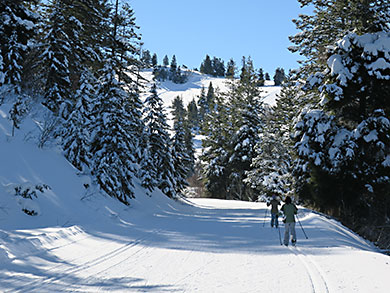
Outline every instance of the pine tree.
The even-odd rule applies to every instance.
[[[172,159],[170,147],[170,139],[168,131],[169,128],[162,100],[158,95],[156,85],[154,84],[151,89],[151,93],[145,101],[144,114],[145,133],[147,138],[148,152],[148,157],[144,159],[142,164],[143,168],[142,183],[145,188],[153,189],[155,186],[161,189],[168,197],[175,197],[175,185],[173,159]],[[148,169],[144,168],[148,165]]]
[[[152,67],[155,68],[158,64],[157,54],[155,52],[152,57],[151,63],[152,61]]]
[[[42,53],[39,57],[40,61],[38,66],[40,70],[40,78],[43,82],[44,101],[43,104],[56,115],[61,117],[67,119],[72,109],[74,102],[72,94],[72,87],[70,67],[69,61],[72,59],[72,49],[71,36],[68,35],[67,27],[68,23],[66,15],[66,4],[62,1],[55,1],[49,4],[47,12],[48,14],[48,21],[45,25],[44,35],[42,41]]]
[[[236,74],[236,65],[234,60],[232,59],[231,58],[227,64],[227,67],[225,76],[230,79],[234,79],[234,78]]]
[[[163,65],[165,66],[169,66],[169,59],[167,55],[165,55],[163,59]]]
[[[201,157],[203,173],[203,179],[208,195],[214,198],[221,198],[225,199],[227,195],[228,185],[228,179],[229,175],[227,171],[228,158],[229,158],[227,147],[232,135],[228,117],[228,109],[226,105],[222,96],[217,96],[215,102],[215,107],[212,115],[207,115],[204,120],[203,133],[206,137],[202,142],[202,153]]]
[[[250,58],[243,58],[243,62],[242,72],[238,83],[231,83],[229,92],[227,93],[229,114],[231,125],[231,138],[227,147],[228,151],[228,161],[227,170],[229,181],[228,192],[227,196],[231,198],[249,200],[254,200],[253,190],[245,181],[247,172],[251,170],[251,164],[252,160],[255,156],[254,147],[258,141],[258,135],[262,127],[262,112],[264,112],[261,99],[261,92],[258,86],[257,75]]]
[[[185,110],[183,101],[182,97],[178,96],[172,101],[172,107],[171,105],[172,111],[173,120],[174,122],[179,121],[184,121],[185,118],[187,114],[186,110]]]
[[[200,67],[200,72],[206,74],[210,75],[214,75],[214,72],[211,59],[209,55],[206,55],[205,59],[202,63]]]
[[[21,93],[23,70],[24,72],[24,65],[27,53],[31,49],[30,44],[28,41],[34,37],[36,32],[35,29],[36,18],[24,5],[24,1],[16,0],[5,0],[0,3],[0,65],[0,86],[5,83],[6,84],[13,85],[17,93]]]
[[[177,63],[175,55],[173,55],[172,58],[170,66],[170,78],[172,81],[175,77],[177,73]]]
[[[301,197],[310,200],[321,209],[332,213],[355,225],[360,225],[364,221],[373,223],[386,221],[382,216],[388,212],[382,203],[389,203],[388,184],[388,169],[389,139],[388,132],[389,108],[388,101],[383,94],[389,86],[388,66],[378,66],[378,60],[388,62],[388,48],[378,45],[388,39],[389,3],[379,1],[330,1],[334,5],[329,5],[323,1],[316,1],[316,13],[310,17],[302,17],[297,26],[305,32],[292,38],[296,45],[292,50],[298,51],[308,58],[300,74],[306,77],[304,98],[310,102],[302,112],[297,126],[296,147],[298,155],[297,174],[306,179],[299,187],[298,191]],[[316,29],[311,26],[315,21]],[[330,51],[324,52],[325,46]]]
[[[219,58],[213,57],[212,64],[212,74],[213,76],[224,77],[225,75],[225,68],[224,61]]]
[[[264,86],[265,81],[264,72],[263,74],[263,70],[264,69],[260,68],[258,70],[258,86]]]
[[[274,79],[274,83],[276,86],[280,86],[285,80],[286,78],[285,73],[283,68],[279,68],[279,67],[275,70],[275,74],[273,78]]]
[[[294,20],[296,27],[302,32],[290,37],[290,41],[295,44],[288,49],[293,52],[298,52],[305,57],[300,72],[306,76],[306,77],[312,73],[321,71],[326,69],[326,61],[327,59],[326,48],[333,45],[338,40],[342,38],[346,33],[354,31],[359,34],[363,34],[369,32],[376,32],[382,30],[386,30],[388,26],[390,5],[387,1],[381,1],[369,0],[365,1],[357,0],[298,0],[302,7],[312,5],[315,12],[313,15],[300,15],[299,19]]]
[[[26,114],[28,112],[28,108],[26,104],[26,98],[22,96],[19,96],[15,103],[13,105],[9,113],[9,117],[12,122],[12,136],[14,136],[15,129],[19,129],[20,124],[23,118]]]
[[[246,182],[250,184],[252,188],[257,190],[259,195],[269,194],[267,195],[277,194],[281,195],[290,194],[294,193],[295,182],[292,175],[294,163],[294,157],[293,142],[289,136],[294,132],[294,120],[300,110],[298,101],[300,96],[299,91],[294,85],[294,81],[292,77],[284,85],[277,101],[276,107],[272,108],[265,112],[262,116],[264,120],[262,125],[263,127],[259,133],[259,140],[255,147],[255,156],[252,160],[251,169],[247,174]]]
[[[202,86],[200,94],[198,97],[197,106],[198,104],[199,122],[202,129],[205,118],[205,116],[208,111],[208,104],[207,104],[205,88],[203,87]]]
[[[186,145],[186,133],[184,123],[184,117],[179,117],[174,123],[174,135],[172,139],[172,156],[174,169],[175,187],[176,194],[181,193],[186,186],[188,186],[186,179],[189,175],[191,166],[190,165],[191,161],[188,155],[188,151]]]
[[[210,113],[213,110],[215,101],[215,92],[214,88],[212,84],[212,82],[210,82],[209,85],[208,90],[206,95],[206,99],[207,107],[205,110],[206,114]]]
[[[196,104],[195,99],[192,99],[188,105],[187,108],[187,118],[189,126],[189,129],[195,131],[196,133],[199,129],[199,118],[198,109]]]
[[[152,64],[152,58],[149,50],[145,50],[142,52],[142,56],[141,61],[142,61],[144,66],[147,68],[151,66]]]
[[[90,136],[92,129],[89,130],[91,110],[91,104],[96,94],[94,88],[96,82],[91,72],[87,71],[81,73],[79,89],[75,93],[76,104],[73,111],[69,116],[63,127],[64,130],[62,134],[63,140],[62,144],[63,146],[65,156],[74,167],[81,171],[85,171],[90,165],[90,157],[89,152]]]
[[[265,80],[269,81],[270,79],[270,77],[268,73],[266,71],[265,76]]]
[[[91,163],[92,174],[94,175],[100,187],[109,195],[116,198],[124,204],[129,205],[129,201],[134,195],[132,179],[136,171],[135,167],[136,159],[134,156],[134,138],[127,131],[128,123],[133,119],[123,107],[130,95],[120,87],[121,85],[116,78],[113,62],[107,60],[102,71],[96,98],[92,107],[92,117],[89,129],[93,129],[90,152],[92,158]]]

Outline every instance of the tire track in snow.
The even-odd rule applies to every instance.
[[[293,248],[289,247],[289,248],[297,257],[304,266],[311,282],[312,290],[315,293],[328,293],[330,292],[328,284],[324,276],[325,275],[321,268],[318,267],[318,266],[312,258],[305,254],[301,249],[297,247]]]

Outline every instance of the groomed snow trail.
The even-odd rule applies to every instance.
[[[28,230],[0,231],[0,292],[7,292],[279,292],[319,292],[387,292],[390,273],[390,258],[380,253],[371,245],[338,223],[303,208],[299,210],[300,219],[309,239],[305,239],[301,229],[297,224],[298,243],[296,247],[280,245],[278,230],[270,228],[269,213],[264,219],[266,204],[206,199],[192,199],[188,202],[176,203],[162,202],[157,208],[146,211],[123,210],[114,217],[64,228],[48,228]],[[281,222],[281,233],[283,238],[284,227]]]

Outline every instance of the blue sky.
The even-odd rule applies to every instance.
[[[181,0],[128,0],[135,12],[137,24],[141,27],[140,31],[145,48],[157,54],[159,63],[162,63],[162,59],[166,54],[170,59],[175,53],[178,64],[184,64],[190,68],[199,68],[200,64],[207,54],[221,58],[226,62],[232,57],[240,68],[242,56],[251,56],[257,69],[261,67],[272,76],[278,66],[287,70],[298,67],[297,61],[303,58],[297,54],[293,54],[287,49],[291,44],[287,37],[298,33],[292,20],[308,10],[302,10],[297,0],[195,0],[191,1]]]

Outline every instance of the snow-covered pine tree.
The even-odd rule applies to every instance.
[[[134,12],[128,4],[119,7],[119,1],[116,1],[111,17],[112,21],[110,28],[104,65],[100,75],[97,97],[93,102],[90,128],[93,129],[90,152],[92,157],[91,165],[92,173],[96,178],[101,188],[109,195],[117,198],[125,204],[129,204],[130,198],[134,197],[132,178],[137,174],[137,165],[143,152],[139,148],[141,139],[143,135],[143,126],[141,118],[139,95],[139,86],[136,80],[140,63],[136,60],[138,55],[139,37],[136,32],[138,28],[135,24]]]
[[[284,195],[293,193],[295,184],[294,177],[292,176],[294,157],[293,142],[290,137],[294,129],[294,120],[300,111],[299,104],[299,87],[295,86],[296,82],[292,78],[288,78],[279,95],[276,106],[265,111],[263,128],[259,135],[259,141],[255,147],[256,156],[252,160],[251,170],[247,174],[247,182],[262,195],[266,194],[270,195],[275,194]]]
[[[206,98],[206,92],[204,87],[202,86],[200,94],[198,97],[197,103],[199,116],[199,121],[201,129],[203,128],[203,124],[205,119],[205,115],[207,114],[208,110],[208,106]]]
[[[231,85],[228,95],[230,121],[232,124],[232,136],[228,145],[229,153],[229,158],[227,167],[229,174],[229,181],[228,196],[231,198],[245,200],[254,200],[255,198],[250,184],[246,183],[246,172],[251,171],[251,164],[252,160],[255,156],[254,148],[259,140],[259,134],[263,127],[263,117],[264,113],[263,104],[261,98],[261,91],[257,84],[257,75],[254,69],[252,61],[249,57],[245,62],[242,72],[240,81]]]
[[[201,165],[203,170],[203,179],[208,195],[214,198],[221,198],[226,199],[228,184],[228,176],[227,167],[229,155],[227,147],[230,141],[232,133],[230,123],[228,116],[228,110],[227,106],[224,102],[224,97],[221,95],[217,95],[215,101],[215,106],[213,112],[210,114],[206,115],[202,128],[202,133],[206,136],[202,143]]]
[[[319,194],[323,196],[321,204],[327,199],[330,204],[339,206],[343,203],[348,204],[348,208],[344,207],[343,212],[349,211],[354,208],[353,214],[363,217],[370,217],[371,221],[377,217],[384,219],[382,215],[372,213],[383,210],[383,201],[390,201],[389,169],[390,147],[390,104],[385,93],[390,90],[390,67],[385,64],[390,64],[390,48],[382,45],[390,41],[390,32],[381,31],[374,33],[367,33],[361,36],[354,33],[348,34],[331,50],[328,62],[329,70],[314,75],[307,81],[317,92],[321,102],[316,109],[312,109],[302,114],[302,121],[296,126],[299,132],[297,148],[300,159],[309,164],[311,172],[315,174],[323,174],[327,181],[317,175],[315,182],[318,186]],[[329,179],[336,183],[331,187],[338,196],[329,201],[329,195],[324,193],[324,187]]]
[[[198,132],[199,130],[199,117],[198,110],[195,99],[192,99],[188,105],[187,108],[187,120],[191,131]]]
[[[18,93],[21,93],[23,70],[27,52],[31,49],[28,41],[34,37],[35,33],[35,23],[38,21],[35,15],[24,6],[24,1],[18,0],[3,0],[0,4],[0,52],[1,56],[0,81],[0,86],[4,84],[12,85],[14,90]]]
[[[90,140],[90,134],[93,129],[89,129],[91,112],[91,104],[96,95],[95,88],[97,82],[91,72],[87,70],[81,74],[79,87],[75,94],[76,103],[74,109],[69,116],[69,117],[64,124],[62,136],[63,140],[62,143],[65,156],[74,167],[81,171],[86,171],[86,167],[90,167],[90,156],[89,152]]]
[[[184,117],[179,116],[177,120],[174,121],[174,134],[172,138],[172,145],[171,149],[174,169],[175,187],[176,194],[180,194],[183,190],[188,184],[186,180],[189,174],[191,161],[188,155],[187,151],[186,142],[184,121]]]
[[[137,160],[134,156],[134,138],[127,131],[129,121],[133,119],[125,109],[124,105],[129,98],[129,93],[124,90],[116,78],[117,75],[113,66],[113,62],[108,58],[102,70],[96,97],[93,102],[91,115],[92,117],[89,128],[92,129],[90,153],[91,157],[91,170],[101,188],[109,195],[116,198],[128,206],[130,199],[134,196],[132,179],[136,171],[135,165]]]
[[[289,38],[294,45],[288,48],[293,52],[298,52],[306,58],[301,62],[302,66],[300,71],[301,75],[308,77],[312,73],[326,70],[326,64],[327,56],[326,49],[328,45],[332,46],[349,32],[354,31],[359,34],[363,34],[367,32],[374,32],[388,28],[389,10],[390,3],[387,1],[365,0],[367,1],[355,0],[298,0],[302,7],[307,6],[312,6],[314,13],[311,15],[300,14],[299,18],[293,21],[300,32]]]
[[[40,55],[37,67],[39,68],[39,79],[43,84],[43,91],[44,99],[43,104],[56,115],[66,119],[72,109],[74,102],[72,90],[72,86],[69,60],[73,57],[71,38],[68,34],[69,30],[67,29],[69,24],[66,13],[66,4],[62,1],[53,1],[48,3],[46,10],[47,21],[43,27],[43,37],[41,41]]]
[[[162,100],[158,95],[156,85],[154,84],[151,89],[150,95],[145,99],[144,106],[144,116],[143,120],[145,125],[145,132],[148,150],[148,158],[145,157],[140,166],[147,166],[150,171],[149,173],[147,169],[143,170],[141,176],[143,185],[147,188],[151,189],[155,186],[161,189],[168,197],[175,197],[175,186],[173,161],[172,160],[170,148],[170,139],[168,131],[169,127],[167,123],[167,119]]]

